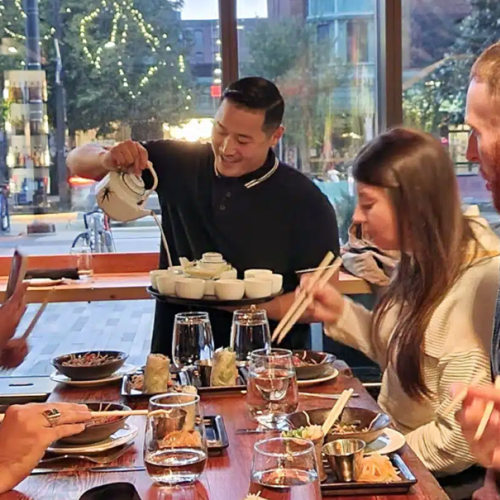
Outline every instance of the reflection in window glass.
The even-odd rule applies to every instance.
[[[9,204],[13,234],[26,232],[26,227],[34,218],[22,218],[23,214],[64,212],[70,214],[56,220],[56,236],[44,236],[43,245],[38,237],[15,240],[28,253],[67,253],[73,240],[84,228],[82,215],[95,207],[94,186],[76,179],[69,185],[66,180],[65,153],[73,147],[94,141],[109,146],[126,139],[149,140],[174,136],[182,140],[208,140],[206,121],[211,119],[217,106],[222,74],[217,0],[154,1],[148,0],[89,0],[82,2],[58,0],[61,6],[59,17],[54,16],[54,1],[38,0],[39,15],[33,19],[40,27],[39,53],[27,49],[25,30],[28,19],[24,8],[35,1],[2,0],[0,4],[0,175],[0,181],[10,188]],[[117,251],[158,250],[158,231],[152,227],[145,231],[145,238],[126,227],[115,230]],[[67,119],[57,131],[57,109],[62,110]],[[158,202],[155,196],[151,201],[151,208],[159,210]],[[0,212],[3,206],[3,190],[0,189]],[[0,253],[11,253],[11,248],[0,249]]]
[[[485,48],[498,39],[498,26],[490,20],[500,18],[500,2],[489,2],[489,9],[481,9],[473,2],[466,0],[451,2],[439,2],[427,0],[411,0],[403,3],[403,106],[405,124],[423,129],[436,135],[448,149],[455,163],[463,199],[466,204],[479,204],[484,215],[492,221],[498,218],[491,204],[491,198],[479,173],[477,165],[470,164],[465,157],[469,130],[464,119],[465,103],[469,72],[474,60]]]
[[[281,159],[314,179],[336,207],[341,227],[346,227],[351,220],[353,208],[351,167],[353,159],[360,147],[374,136],[376,113],[375,95],[376,81],[376,45],[375,0],[342,2],[335,0],[270,0],[265,7],[250,17],[246,17],[251,6],[256,4],[253,0],[239,0],[237,4],[238,12],[238,25],[245,28],[239,31],[239,62],[241,76],[262,76],[275,82],[284,96],[286,107],[284,124],[287,130],[277,150]]]

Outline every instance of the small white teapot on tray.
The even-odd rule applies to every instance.
[[[112,219],[123,222],[129,222],[146,216],[151,215],[151,211],[144,208],[145,203],[150,195],[156,188],[158,184],[158,178],[151,162],[148,162],[148,167],[151,172],[153,179],[153,185],[151,189],[146,189],[144,182],[141,177],[123,172],[119,172],[111,171],[99,182],[96,188],[96,200],[99,207]]]

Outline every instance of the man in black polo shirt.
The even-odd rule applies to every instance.
[[[282,120],[284,111],[284,102],[276,86],[263,78],[243,78],[230,85],[224,92],[214,122],[211,144],[196,144],[165,140],[142,143],[127,141],[108,150],[96,144],[89,144],[73,150],[68,157],[68,165],[74,174],[99,180],[110,170],[124,169],[143,176],[146,184],[151,184],[150,172],[146,170],[148,160],[152,162],[159,179],[157,190],[161,207],[163,229],[170,247],[171,257],[175,265],[181,256],[192,260],[201,258],[204,252],[219,252],[242,274],[246,268],[267,268],[284,275],[284,294],[262,306],[266,309],[273,329],[291,304],[298,281],[295,271],[317,266],[329,250],[338,255],[339,249],[337,222],[333,208],[327,199],[314,184],[301,173],[278,160],[272,150],[283,134]],[[171,355],[173,321],[175,314],[187,310],[183,307],[157,302],[153,336],[152,351]],[[228,346],[232,313],[211,308],[210,313],[216,346]],[[290,348],[307,348],[310,343],[309,325],[299,324],[289,334],[283,345]],[[160,249],[160,269],[168,266],[165,249]]]

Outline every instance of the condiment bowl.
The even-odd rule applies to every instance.
[[[272,295],[272,280],[264,280],[256,278],[248,278],[244,280],[245,288],[245,293],[248,298],[253,299],[258,299],[268,297]]]
[[[175,283],[175,291],[177,296],[181,298],[196,300],[199,300],[203,298],[205,291],[205,280],[201,279],[191,278],[178,278]]]
[[[171,296],[175,296],[176,281],[179,277],[175,275],[171,273],[165,275],[161,275],[156,278],[157,288],[160,293],[164,295]]]
[[[260,275],[267,275],[271,276],[273,273],[273,271],[268,269],[249,269],[244,272],[244,278],[255,278]]]
[[[215,294],[219,300],[238,300],[242,299],[245,294],[245,285],[244,281],[240,280],[219,280],[215,282]]]

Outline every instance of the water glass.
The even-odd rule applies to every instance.
[[[214,343],[211,325],[208,313],[204,312],[190,312],[176,314],[174,325],[172,353],[173,361],[177,368],[181,369],[187,366],[193,366],[196,361],[205,360],[211,360],[214,350]]]
[[[199,402],[200,398],[197,394],[175,393],[167,393],[150,398],[146,428],[144,450],[144,460],[147,471],[155,483],[172,485],[182,483],[188,483],[196,481],[205,469],[207,458],[207,447],[206,434]]]
[[[251,417],[266,427],[277,428],[283,421],[286,415],[295,411],[298,406],[298,389],[295,369],[292,359],[292,352],[285,349],[262,349],[251,352],[248,370],[247,393],[246,403]]]
[[[82,246],[70,249],[70,254],[76,257],[76,264],[78,271],[79,277],[82,279],[86,279],[90,278],[93,274],[93,269],[92,254],[91,249],[87,246]]]
[[[269,324],[266,311],[262,310],[246,309],[248,310],[238,310],[233,313],[233,318],[230,345],[236,353],[236,358],[239,365],[246,365],[250,359],[250,353],[255,350],[260,349],[270,350],[271,346],[271,336]]]
[[[269,500],[322,500],[321,492],[314,446],[311,441],[297,438],[274,438],[258,441],[254,446],[249,493],[261,496]]]

